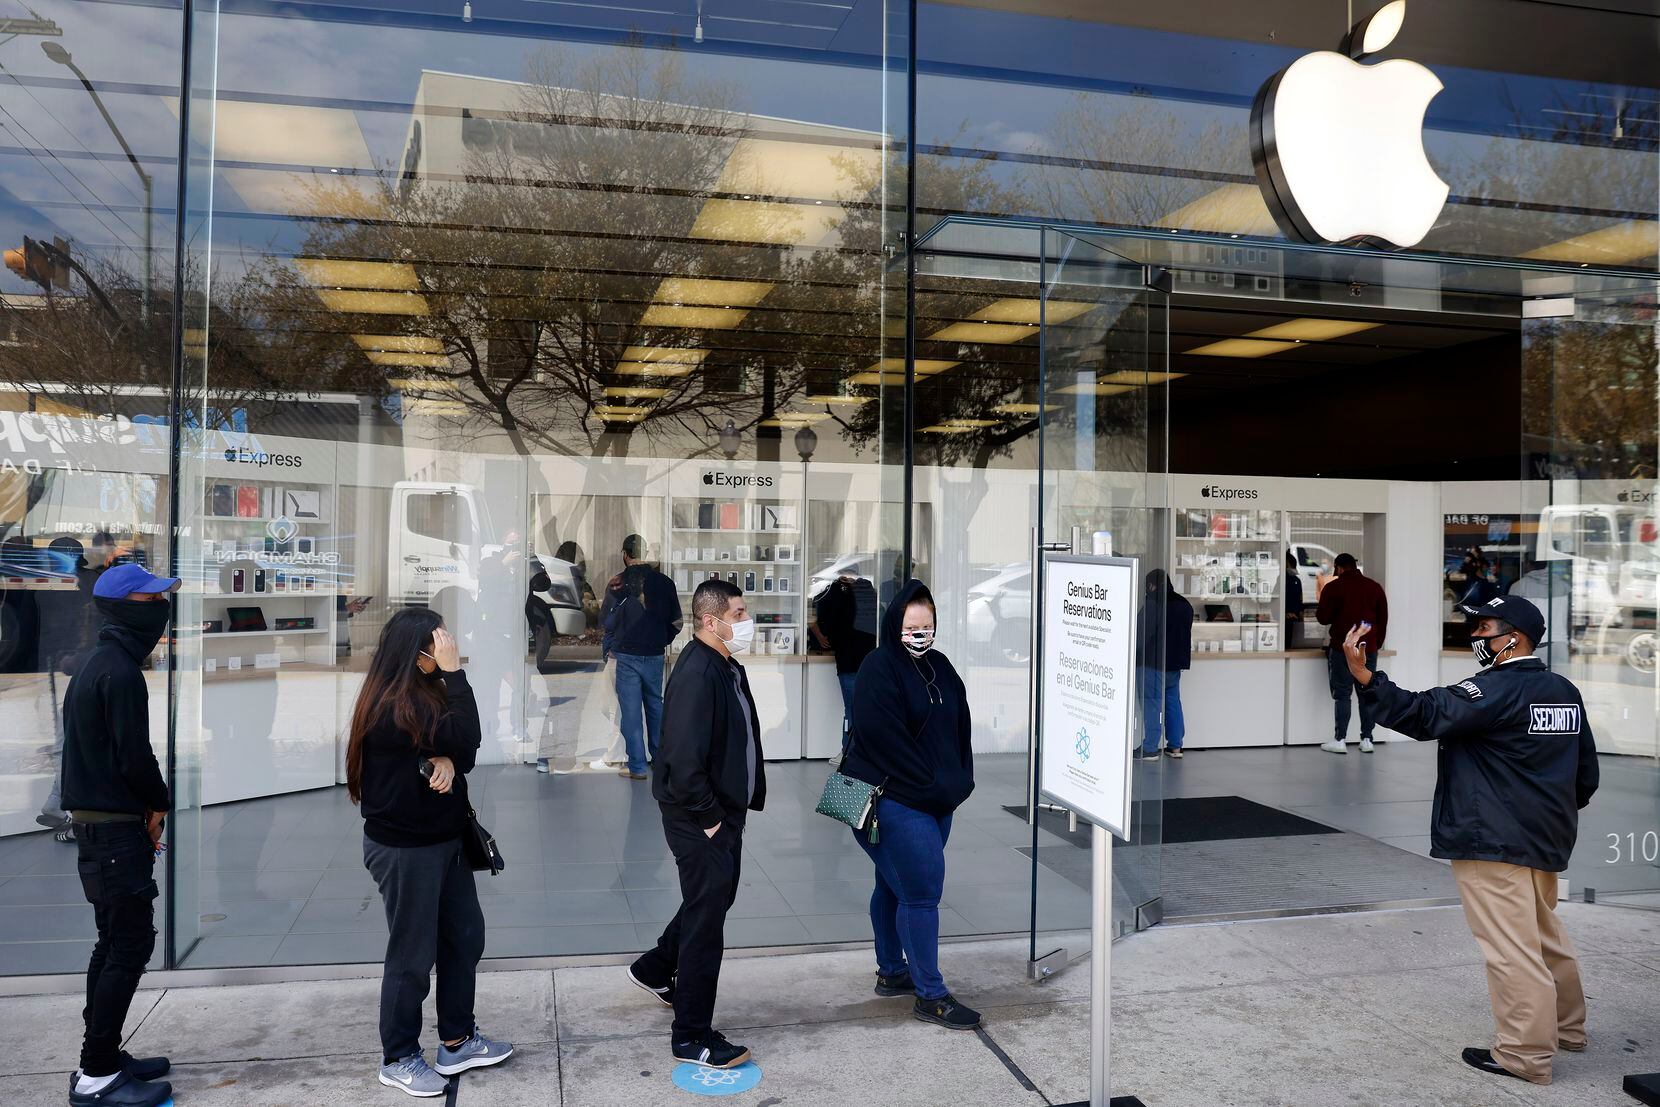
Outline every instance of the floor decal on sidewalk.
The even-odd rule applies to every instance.
[[[762,1081],[762,1071],[752,1060],[732,1069],[713,1069],[689,1063],[680,1064],[674,1070],[672,1076],[673,1082],[678,1088],[702,1096],[729,1096],[753,1089]]]

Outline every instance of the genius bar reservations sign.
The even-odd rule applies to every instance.
[[[1043,582],[1043,644],[1039,727],[1041,736],[1040,789],[1046,798],[1127,840],[1130,823],[1130,750],[1135,711],[1134,672],[1139,570],[1135,559],[1047,554]]]

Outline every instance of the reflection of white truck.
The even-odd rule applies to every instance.
[[[1611,632],[1630,639],[1619,647],[1628,661],[1643,672],[1653,671],[1655,665],[1657,584],[1660,579],[1660,531],[1652,507],[1627,504],[1573,504],[1548,506],[1542,511],[1538,533],[1537,559],[1542,562],[1567,562],[1571,567],[1571,620],[1575,634],[1605,637]]]
[[[495,539],[485,503],[471,485],[451,482],[399,481],[392,488],[388,529],[387,578],[392,605],[430,606],[455,623],[462,608],[478,598],[481,574],[488,574],[487,562],[513,554]],[[549,607],[557,635],[580,635],[587,628],[577,567],[569,561],[537,554],[528,579],[532,585],[540,583],[535,565],[545,570],[547,588],[531,591]]]

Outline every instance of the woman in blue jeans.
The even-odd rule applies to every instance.
[[[957,1031],[979,1026],[980,1014],[958,1002],[948,990],[939,970],[939,907],[945,875],[945,851],[954,812],[974,790],[970,713],[964,685],[947,658],[933,649],[937,613],[930,593],[914,579],[898,593],[884,614],[878,648],[865,659],[858,672],[850,737],[840,771],[883,789],[876,806],[876,842],[863,830],[853,834],[875,865],[875,885],[870,906],[877,961],[876,995],[887,996],[915,995],[914,1016]]]

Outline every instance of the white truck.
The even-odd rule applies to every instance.
[[[1542,510],[1537,537],[1537,560],[1545,564],[1566,562],[1571,568],[1568,596],[1572,638],[1597,653],[1617,652],[1638,672],[1653,673],[1656,667],[1656,612],[1660,578],[1660,528],[1651,498],[1645,503],[1600,503],[1549,505]]]

